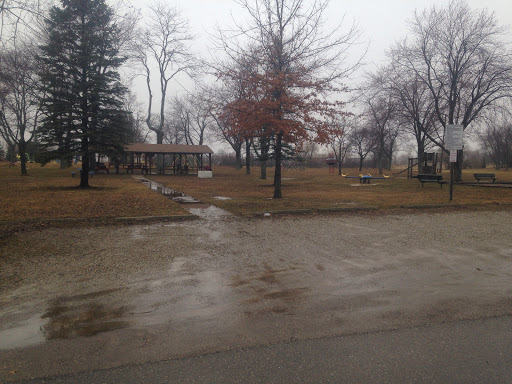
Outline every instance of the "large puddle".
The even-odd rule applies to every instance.
[[[126,317],[127,307],[118,303],[108,303],[114,294],[122,289],[113,289],[72,296],[60,296],[48,302],[42,314],[40,305],[29,304],[12,310],[4,317],[6,329],[0,330],[0,350],[18,348],[38,344],[46,340],[61,339],[68,339],[78,337],[89,337],[97,334],[127,327],[129,324]]]
[[[38,344],[44,342],[46,339],[42,331],[45,322],[40,313],[30,314],[25,314],[21,309],[17,309],[14,311],[19,313],[12,313],[12,321],[4,321],[4,326],[8,326],[6,328],[0,330],[0,350],[10,349],[28,346]]]

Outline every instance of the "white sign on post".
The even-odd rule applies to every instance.
[[[446,150],[463,150],[463,125],[449,124],[446,126],[445,145]]]
[[[456,163],[457,161],[457,151],[456,149],[452,149],[451,151],[450,149],[450,162],[452,163]]]

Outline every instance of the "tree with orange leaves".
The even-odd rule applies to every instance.
[[[348,49],[357,41],[359,34],[354,25],[343,33],[341,25],[327,33],[323,33],[324,15],[328,5],[328,0],[315,0],[308,6],[305,0],[236,0],[248,14],[247,25],[238,24],[229,30],[218,30],[218,45],[229,57],[230,65],[217,65],[217,77],[227,83],[238,82],[242,85],[240,94],[225,108],[231,118],[231,128],[235,131],[242,131],[248,137],[258,137],[263,131],[273,144],[273,156],[275,161],[274,198],[281,198],[281,165],[283,157],[283,147],[288,144],[299,146],[306,141],[315,141],[319,143],[329,143],[329,137],[338,132],[338,128],[329,124],[330,120],[341,113],[344,105],[337,97],[348,89],[342,82],[359,65],[360,60],[348,65]]]

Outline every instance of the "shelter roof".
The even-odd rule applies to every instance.
[[[173,144],[145,144],[138,143],[134,144],[126,145],[125,151],[131,153],[142,153],[165,154],[212,154],[214,153],[210,147],[206,145],[195,145]]]

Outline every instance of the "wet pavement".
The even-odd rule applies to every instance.
[[[474,212],[434,214],[314,216],[299,218],[238,219],[200,203],[190,203],[190,211],[196,210],[202,219],[194,222],[93,228],[48,229],[38,232],[20,233],[1,250],[0,267],[0,381],[15,380],[188,356],[284,341],[387,330],[469,319],[512,314],[512,240],[509,229],[511,212]]]
[[[509,384],[512,376],[512,316],[436,324],[429,326],[374,333],[304,340],[297,340],[252,348],[240,349],[179,359],[126,365],[106,370],[91,370],[39,380],[22,381],[28,384],[45,383],[66,384],[113,383],[241,383],[402,383],[448,383]]]

